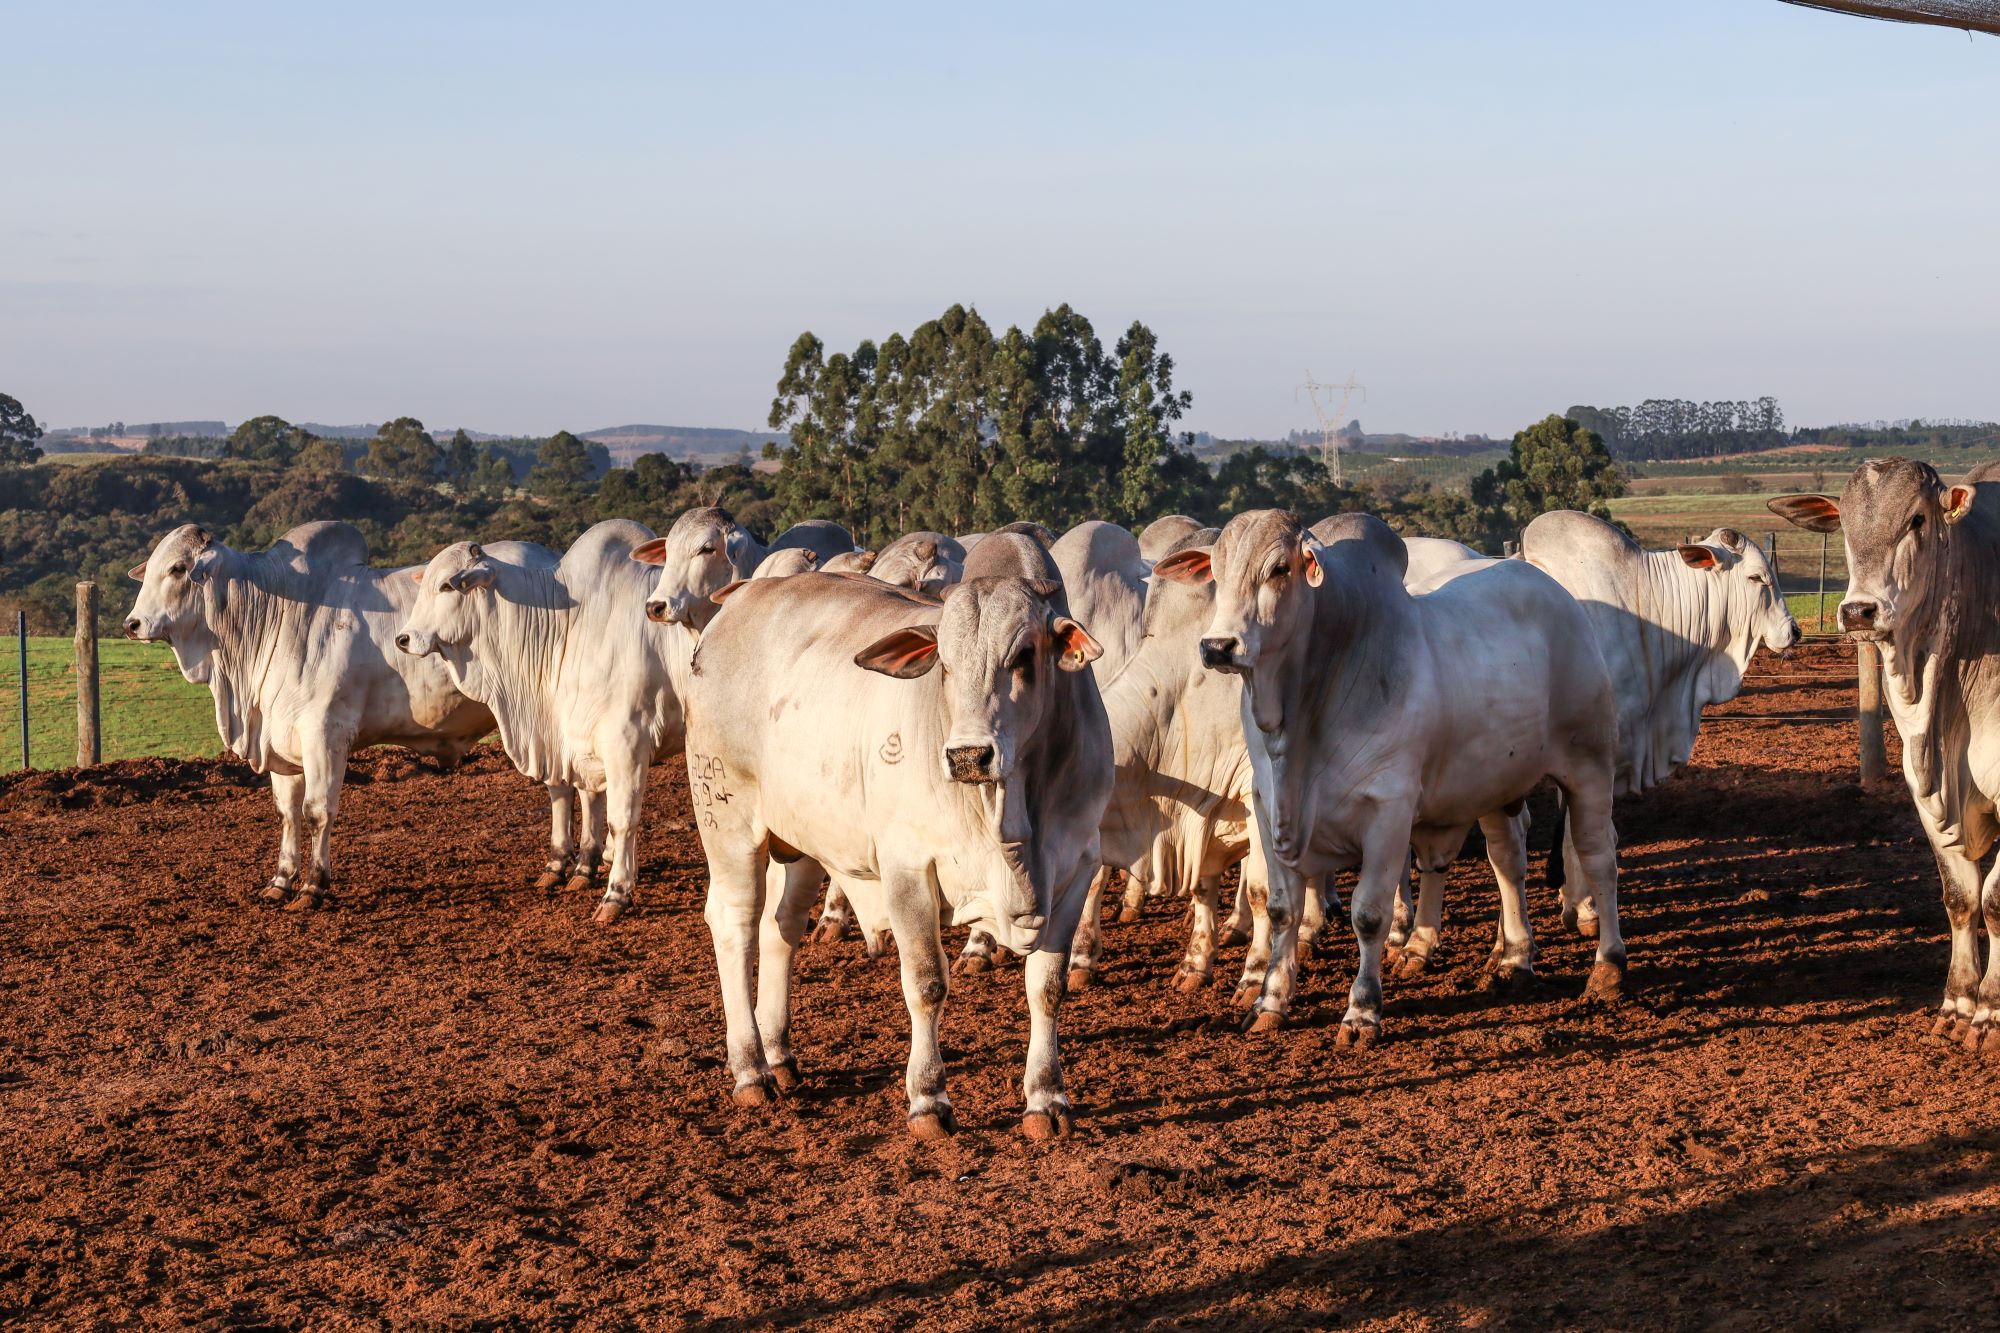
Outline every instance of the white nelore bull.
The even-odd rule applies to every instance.
[[[655,589],[644,607],[647,618],[659,623],[684,625],[690,633],[698,635],[718,609],[711,596],[732,582],[749,579],[772,552],[790,549],[811,550],[820,569],[836,558],[858,554],[851,536],[845,528],[828,520],[807,520],[786,530],[768,549],[722,507],[699,507],[681,513],[667,534],[640,545],[630,558],[659,569]]]
[[[636,873],[636,847],[649,765],[657,754],[679,752],[683,740],[680,695],[692,643],[687,635],[650,627],[642,616],[654,579],[630,554],[654,536],[648,529],[627,520],[610,520],[591,527],[560,558],[537,544],[454,542],[415,574],[417,595],[394,640],[404,655],[441,660],[459,691],[491,709],[506,753],[519,771],[539,782],[575,788],[586,805],[585,832],[566,891],[588,890],[602,854],[611,868],[593,919],[610,925],[631,905]]]
[[[1070,943],[1098,857],[1098,824],[1112,777],[1109,729],[1088,665],[1099,650],[1083,627],[1051,605],[1052,585],[1008,578],[980,579],[948,588],[942,601],[861,579],[810,574],[749,584],[734,593],[705,631],[696,655],[687,703],[689,787],[711,874],[706,916],[713,934],[727,1023],[727,1052],[738,1104],[755,1105],[797,1077],[789,1040],[791,959],[824,870],[858,893],[879,892],[896,940],[913,1035],[907,1074],[910,1126],[919,1137],[940,1137],[953,1125],[937,1033],[948,982],[939,932],[940,900],[958,916],[990,920],[1008,948],[1029,954],[1024,972],[1031,1016],[1022,1129],[1035,1138],[1067,1133],[1072,1118],[1059,1063],[1057,1024]],[[766,862],[788,862],[784,890],[766,903]]]
[[[1903,773],[1938,866],[1951,938],[1951,954],[1942,1002],[1931,1031],[1990,1053],[2000,1048],[2000,864],[1982,873],[1981,864],[2000,838],[2000,607],[2000,466],[1986,463],[1949,488],[1928,464],[1895,458],[1868,461],[1849,478],[1838,500],[1806,494],[1769,501],[1771,509],[1809,531],[1843,531],[1850,584],[1839,608],[1840,624],[1851,637],[1877,645],[1886,675],[1885,695],[1902,743]],[[1981,978],[1978,935],[1983,913],[1989,956]]]
[[[1361,956],[1339,1040],[1344,1045],[1370,1043],[1380,1027],[1382,952],[1394,896],[1413,846],[1420,868],[1440,868],[1456,854],[1474,822],[1499,830],[1539,781],[1552,778],[1570,799],[1573,834],[1603,922],[1587,994],[1607,997],[1621,988],[1625,954],[1617,923],[1615,834],[1611,817],[1616,715],[1611,687],[1581,609],[1551,578],[1520,562],[1500,562],[1415,598],[1403,586],[1408,552],[1388,527],[1372,517],[1342,515],[1311,533],[1292,514],[1267,509],[1232,518],[1213,551],[1184,551],[1155,566],[1160,578],[1216,581],[1216,610],[1200,650],[1205,666],[1245,677],[1243,720],[1255,774],[1256,812],[1270,877],[1271,958],[1253,1016],[1256,1028],[1278,1027],[1294,996],[1302,877],[1356,865],[1360,873],[1351,911]],[[1531,963],[1521,884],[1526,866],[1497,864],[1507,949],[1497,966],[1504,976]]]
[[[190,523],[161,538],[145,562],[129,573],[143,585],[123,628],[128,639],[168,642],[185,679],[210,687],[221,742],[259,773],[269,773],[283,829],[277,870],[262,897],[300,911],[323,902],[331,881],[330,835],[351,750],[392,743],[455,765],[494,721],[486,708],[457,692],[441,664],[408,659],[390,646],[399,620],[417,595],[406,571],[372,570],[362,534],[344,523],[309,523],[292,529],[265,553],[237,552]],[[569,793],[550,791],[552,809],[567,809]]]
[[[1764,550],[1733,529],[1717,528],[1702,541],[1663,551],[1646,551],[1609,523],[1578,511],[1554,511],[1535,518],[1522,534],[1522,557],[1551,576],[1583,606],[1613,684],[1618,707],[1618,744],[1615,795],[1637,794],[1664,782],[1686,765],[1699,735],[1703,707],[1736,698],[1750,660],[1760,645],[1776,653],[1790,650],[1800,636]],[[1576,879],[1574,852],[1565,837],[1562,859],[1551,861],[1550,882],[1565,889],[1565,917],[1587,935],[1596,928],[1588,896]]]

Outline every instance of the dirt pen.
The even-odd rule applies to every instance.
[[[531,891],[547,826],[540,792],[489,749],[452,777],[380,751],[352,764],[331,908],[292,916],[255,905],[278,835],[267,793],[236,763],[156,760],[0,779],[0,1318],[72,1324],[644,1325],[693,1328],[1246,1327],[1989,1325],[2000,1257],[2000,1114],[1991,1065],[1926,1035],[1948,955],[1935,871],[1900,783],[1860,788],[1853,722],[1750,720],[1710,726],[1686,775],[1619,810],[1632,996],[1611,1009],[1579,1003],[1589,950],[1561,933],[1553,894],[1534,892],[1542,989],[1524,997],[1474,989],[1495,919],[1484,862],[1455,866],[1441,969],[1389,985],[1382,1044],[1356,1056],[1333,1046],[1354,950],[1343,930],[1307,970],[1290,1030],[1246,1038],[1228,1004],[1233,949],[1208,991],[1184,998],[1169,983],[1185,939],[1182,905],[1154,903],[1136,926],[1107,925],[1104,978],[1063,1011],[1075,1137],[1038,1147],[1015,1131],[1027,1022],[1018,966],[955,984],[943,1025],[961,1133],[942,1147],[914,1143],[902,1128],[906,1019],[892,960],[866,961],[857,942],[802,950],[796,1028],[804,1087],[766,1112],[732,1109],[695,839],[678,762],[656,768],[637,912],[609,931],[589,925],[592,901]],[[1839,712],[1810,680],[1763,679],[1726,710],[1749,718]],[[1851,649],[1812,644],[1777,671],[1829,673],[1853,699]]]

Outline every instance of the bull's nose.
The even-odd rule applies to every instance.
[[[394,641],[397,647],[403,651],[408,652],[410,647],[410,635],[406,632],[397,634]]]
[[[1200,656],[1203,666],[1213,669],[1226,667],[1234,661],[1239,642],[1233,637],[1213,637],[1201,639],[1199,647]]]
[[[984,782],[992,780],[995,749],[991,744],[946,746],[945,758],[952,780],[960,782]]]
[[[1851,599],[1842,602],[1839,608],[1839,619],[1844,630],[1867,630],[1875,628],[1879,611],[1878,603],[1868,599]]]
[[[666,621],[667,602],[659,600],[654,600],[646,602],[645,613],[649,621],[662,622]]]
[[[137,639],[141,625],[137,617],[125,619],[124,626],[124,632],[127,638]]]

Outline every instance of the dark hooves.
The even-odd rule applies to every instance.
[[[1338,1049],[1345,1050],[1363,1051],[1373,1046],[1379,1038],[1379,1026],[1375,1023],[1343,1021],[1335,1037],[1335,1044]]]
[[[1028,1112],[1022,1117],[1021,1127],[1025,1137],[1038,1142],[1049,1142],[1068,1137],[1073,1131],[1074,1125],[1072,1113],[1065,1107],[1046,1112]]]
[[[911,1133],[920,1141],[931,1142],[941,1142],[947,1140],[956,1130],[955,1118],[949,1107],[943,1107],[938,1111],[909,1116],[908,1122]]]

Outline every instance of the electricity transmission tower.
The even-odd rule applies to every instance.
[[[1332,482],[1336,485],[1344,484],[1341,457],[1340,434],[1351,401],[1358,392],[1365,403],[1366,387],[1357,383],[1352,372],[1342,384],[1326,384],[1318,382],[1309,370],[1304,381],[1294,393],[1304,392],[1311,403],[1322,432],[1322,456]],[[1339,396],[1337,405],[1329,407],[1336,392]]]

